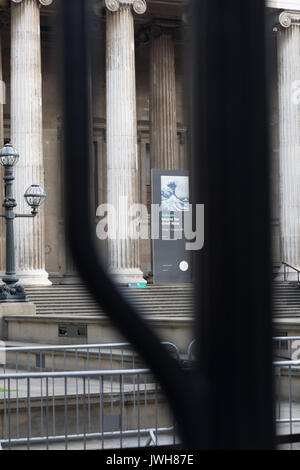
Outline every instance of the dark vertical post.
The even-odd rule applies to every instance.
[[[194,371],[184,371],[166,352],[137,310],[122,297],[103,269],[95,245],[90,222],[88,180],[89,161],[84,157],[90,152],[89,101],[87,73],[87,57],[89,24],[86,20],[87,0],[74,0],[61,3],[62,10],[65,143],[67,225],[72,253],[80,273],[98,302],[145,360],[163,387],[179,427],[184,447],[198,449],[269,449],[273,448],[271,313],[270,290],[269,175],[265,60],[264,3],[260,0],[194,0],[192,60],[194,64],[194,94],[191,101],[195,102],[193,171],[198,189],[194,202],[204,203],[206,208],[206,248],[197,255],[198,276],[196,290],[199,297],[196,311],[198,358]]]
[[[12,166],[6,166],[5,169],[4,179],[5,185],[5,200],[3,204],[5,208],[6,230],[6,272],[3,278],[3,282],[9,285],[17,283],[19,279],[16,275],[15,266],[14,239],[14,217],[15,219],[14,208],[16,207],[16,203],[13,197],[12,189],[14,178],[13,172],[14,170]]]
[[[193,162],[197,185],[196,202],[205,204],[205,248],[197,256],[198,284],[197,288],[199,309],[197,318],[198,362],[210,388],[210,402],[206,404],[208,410],[205,421],[199,422],[199,434],[204,437],[200,447],[218,449],[267,449],[273,446],[271,286],[269,182],[270,178],[268,138],[267,91],[265,36],[265,5],[263,0],[195,0],[193,16],[193,45],[194,89]]]

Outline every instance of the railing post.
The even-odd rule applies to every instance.
[[[285,283],[287,279],[286,278],[286,265],[284,262],[284,281]]]

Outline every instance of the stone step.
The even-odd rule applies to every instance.
[[[74,309],[69,310],[65,309],[63,309],[59,311],[57,310],[52,310],[42,311],[42,310],[37,314],[42,315],[52,315],[50,314],[57,315],[79,315],[92,316],[103,315],[103,312],[99,311],[87,311],[79,310],[75,311]],[[165,312],[153,311],[148,312],[146,311],[140,312],[144,315],[169,315],[174,316],[181,315],[179,316],[185,315],[189,315],[191,316],[193,312],[184,310],[186,311],[181,310],[180,312],[172,312],[172,314],[169,313],[169,311]]]
[[[291,303],[288,301],[287,301],[280,304],[273,304],[273,309],[278,309],[287,308],[291,309],[295,308],[299,308],[299,304],[300,302],[296,303]]]
[[[120,287],[119,290],[123,292],[133,292],[137,293],[142,292],[149,292],[160,291],[160,292],[173,290],[171,291],[192,291],[193,289],[192,285],[179,285],[157,286],[153,286],[149,285],[145,288],[136,288]],[[69,290],[78,291],[82,290],[83,291],[87,291],[87,287],[83,284],[79,285],[74,285],[71,284],[67,285],[55,285],[43,287],[27,286],[27,290],[35,291],[33,290],[40,291],[55,290],[60,291],[65,290],[65,291]]]
[[[191,299],[191,295],[189,296],[169,296],[165,295],[161,296],[141,297],[135,297],[123,296],[130,301],[140,302],[149,301],[158,303],[159,302],[166,299],[169,301],[173,301],[173,303],[178,302],[187,302],[194,303]],[[54,292],[52,296],[48,294],[43,296],[44,295],[35,295],[27,292],[28,297],[33,297],[41,301],[46,301],[55,299],[56,301],[63,300],[68,300],[71,302],[79,301],[83,301],[93,303],[97,302],[92,298],[87,296],[72,296],[72,294],[67,295],[63,296],[57,296]]]
[[[53,305],[43,306],[35,302],[38,308],[42,310],[59,310],[70,309],[90,311],[91,310],[105,312],[101,309],[95,306],[95,307],[84,306],[63,304],[64,305]],[[140,311],[168,311],[171,309],[173,313],[177,311],[181,312],[185,310],[190,311],[194,310],[191,305],[189,308],[187,305],[181,306],[176,306],[176,307],[169,305],[163,306],[159,306],[155,307],[150,305],[148,306],[134,306]]]
[[[293,296],[292,294],[290,295],[285,295],[281,297],[275,298],[273,298],[273,303],[277,303],[284,302],[282,301],[298,302],[300,298],[300,296]]]
[[[293,282],[274,282],[273,287],[273,313],[275,317],[282,316],[290,316],[294,317],[300,315],[300,289],[297,283]]]
[[[104,313],[83,283],[79,285],[55,285],[48,287],[30,287],[26,289],[29,300],[36,304],[37,310],[37,314],[46,315],[67,315],[71,314],[87,316],[100,315]],[[131,289],[123,287],[120,288],[123,295],[131,302],[135,305],[142,314],[147,315],[163,314],[170,315],[191,315],[194,309],[193,286],[189,284],[181,285],[148,286],[144,289]]]

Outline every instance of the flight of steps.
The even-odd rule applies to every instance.
[[[95,316],[93,315],[105,314],[82,283],[77,285],[54,285],[50,287],[27,287],[26,290],[29,300],[35,303],[37,308],[37,314]],[[170,315],[172,316],[193,315],[194,302],[193,293],[193,285],[187,285],[156,286],[150,285],[145,289],[137,289],[121,288],[121,290],[128,299],[137,306],[140,312],[145,315]],[[279,316],[300,317],[300,286],[295,282],[274,282],[273,287],[273,312],[274,316]]]
[[[37,314],[70,315],[90,316],[102,314],[104,313],[83,284],[76,285],[54,285],[50,287],[28,287],[26,290],[29,300],[36,304],[37,310]],[[137,289],[121,288],[122,292],[138,307],[140,312],[144,315],[169,315],[174,316],[193,315],[193,290],[192,285],[160,286],[153,286],[149,285],[146,289]]]
[[[297,284],[297,282],[274,282],[273,287],[273,312],[274,316],[300,317],[300,285]]]

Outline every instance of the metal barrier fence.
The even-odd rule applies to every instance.
[[[273,338],[274,344],[274,360],[273,365],[274,375],[275,421],[278,436],[283,436],[300,434],[300,336],[282,336]],[[188,348],[188,362],[191,367],[195,358],[194,353],[195,341],[192,341]],[[287,446],[292,449],[300,449],[300,444],[290,444],[282,446],[285,448]]]
[[[138,357],[131,349],[128,343],[119,344],[16,347],[0,348],[0,352],[6,355],[0,376],[0,445],[1,449],[36,448],[47,450],[53,448],[70,449],[140,447],[154,445],[174,444],[178,441],[173,420],[159,386],[153,378],[150,371],[142,366]],[[179,349],[172,343],[164,342],[164,344],[179,361]]]
[[[70,449],[140,447],[152,445],[167,445],[178,443],[175,426],[160,388],[152,376],[150,370],[143,367],[138,357],[131,349],[128,343],[94,345],[46,346],[1,348],[6,354],[6,363],[2,367],[0,378],[0,443],[3,449],[20,448],[57,448]],[[278,435],[300,434],[300,337],[274,337],[274,353],[275,419]],[[194,359],[195,340],[188,347],[187,358],[190,365]],[[179,361],[180,358],[178,349],[173,343],[164,343]],[[290,448],[298,448],[298,444],[289,444]]]
[[[119,448],[131,446],[146,446],[152,444],[172,444],[176,442],[175,426],[166,406],[164,398],[158,385],[153,380],[148,369],[133,369],[131,370],[68,372],[38,372],[6,374],[0,374],[1,395],[0,406],[1,421],[0,436],[1,447],[9,449],[15,447],[31,449],[33,445],[38,445],[47,450],[54,443],[61,443],[63,448],[104,448],[108,447]]]
[[[273,362],[274,372],[275,409],[275,417],[277,428],[277,435],[282,436],[299,434],[300,426],[300,353],[300,337],[296,336],[290,337],[285,336],[274,338],[274,356],[276,360]],[[289,449],[300,449],[299,444],[288,444]]]
[[[25,370],[28,372],[34,371],[45,372],[91,370],[133,369],[144,367],[139,357],[129,343],[109,343],[107,344],[91,344],[69,345],[38,345],[26,347],[0,347],[0,372],[5,373],[8,371],[11,373]],[[170,342],[161,342],[179,362],[180,359],[180,352],[176,345]]]

